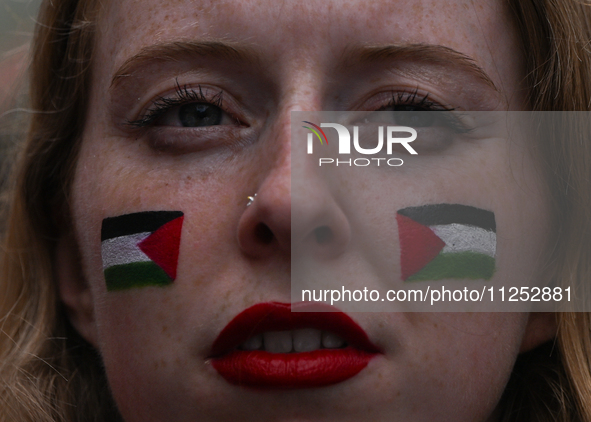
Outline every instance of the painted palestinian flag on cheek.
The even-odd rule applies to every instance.
[[[436,280],[452,278],[459,279],[479,279],[490,280],[495,270],[496,240],[496,226],[494,214],[489,211],[469,206],[454,204],[435,204],[401,209],[397,213],[397,219],[401,252],[401,272],[403,281],[413,281]]]
[[[108,291],[112,291],[149,286],[163,286],[171,284],[176,278],[181,233],[184,215],[181,211],[147,211],[103,219],[101,235],[103,269]]]

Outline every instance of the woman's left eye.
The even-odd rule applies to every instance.
[[[454,115],[454,108],[445,106],[430,100],[429,94],[419,95],[417,91],[403,91],[391,93],[388,103],[382,106],[375,111],[366,116],[365,120],[369,122],[394,124],[400,126],[409,126],[417,129],[438,128],[449,130],[455,133],[466,133],[470,130]]]
[[[369,124],[368,128],[373,132],[375,125],[401,126],[413,128],[417,133],[417,138],[412,144],[417,154],[440,153],[451,147],[459,136],[470,133],[472,129],[461,119],[460,112],[455,112],[454,108],[445,106],[430,99],[428,94],[419,95],[418,91],[408,91],[404,91],[390,93],[386,103],[378,107],[367,107],[374,110],[364,116],[363,123]],[[367,148],[375,141],[370,134],[367,138],[369,142]],[[358,143],[363,144],[365,138],[359,136]],[[358,134],[362,134],[361,127]],[[378,101],[381,96],[377,96]]]
[[[434,110],[421,106],[407,105],[401,104],[403,105],[393,105],[382,108],[380,111],[405,112],[403,113],[397,113],[396,116],[397,124],[404,126],[419,127],[430,127],[437,123],[437,113],[429,112],[425,113],[425,111],[432,111]]]

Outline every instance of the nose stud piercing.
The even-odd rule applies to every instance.
[[[254,196],[249,196],[247,197],[248,201],[247,205],[246,205],[247,207],[251,205],[254,201],[257,195],[255,192]]]

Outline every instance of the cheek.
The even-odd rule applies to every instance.
[[[100,351],[113,395],[125,420],[150,420],[157,415],[162,420],[182,420],[180,415],[174,413],[179,407],[173,407],[167,415],[162,415],[163,403],[174,403],[178,401],[187,401],[185,389],[186,385],[178,380],[187,379],[186,373],[196,373],[198,368],[194,359],[190,359],[194,351],[194,344],[188,344],[182,332],[191,333],[190,327],[187,327],[174,301],[174,295],[162,290],[146,292],[137,291],[112,295],[99,304],[96,310],[99,328]],[[206,393],[197,387],[193,392],[201,395]]]
[[[83,144],[73,187],[73,212],[76,229],[82,252],[84,267],[88,271],[87,275],[92,281],[102,268],[100,239],[102,219],[134,213],[153,211],[179,211],[184,213],[184,221],[182,229],[182,249],[204,252],[193,256],[203,260],[206,255],[216,254],[235,237],[235,231],[241,208],[237,198],[244,198],[252,179],[249,169],[239,163],[226,164],[225,157],[218,158],[217,163],[203,165],[198,159],[183,156],[177,157],[165,156],[149,150],[146,144],[121,138],[96,139],[90,137]]]
[[[424,397],[426,391],[430,391],[433,398],[426,406],[433,407],[432,411],[448,415],[460,414],[457,406],[463,406],[466,413],[486,415],[491,413],[503,392],[512,370],[519,348],[527,319],[525,314],[498,313],[494,314],[476,313],[434,314],[413,314],[407,318],[423,334],[413,338],[400,353],[408,354],[410,365],[403,370],[418,380],[409,392],[409,400],[413,397]],[[472,420],[482,420],[476,417]]]
[[[237,222],[245,208],[246,192],[251,192],[252,168],[233,161],[231,165],[206,166],[201,164],[194,157],[169,157],[146,151],[147,147],[129,140],[113,138],[91,139],[83,143],[73,187],[73,214],[85,276],[92,290],[98,323],[107,327],[123,318],[132,319],[132,314],[154,316],[143,302],[144,289],[129,290],[128,303],[119,301],[119,292],[109,292],[105,282],[101,241],[101,227],[104,219],[155,211],[184,212],[178,250],[177,277],[170,289],[182,289],[186,294],[170,297],[171,303],[184,304],[186,309],[193,309],[187,298],[194,297],[196,303],[206,302],[207,287],[201,281],[209,279],[211,285],[220,287],[213,280],[231,272],[239,272],[240,260],[236,237]],[[163,304],[155,302],[154,308],[179,316],[179,311],[168,307],[165,311]],[[158,289],[158,293],[165,297],[171,293],[166,289]],[[121,317],[113,317],[116,312],[122,312]]]
[[[165,408],[161,403],[192,402],[194,397],[207,395],[203,377],[212,376],[199,357],[205,357],[217,332],[211,325],[200,327],[201,322],[215,320],[220,308],[220,281],[237,279],[239,263],[236,245],[236,225],[245,206],[245,194],[250,177],[244,167],[220,168],[217,172],[199,167],[183,160],[171,163],[169,158],[137,153],[145,147],[127,145],[119,140],[104,139],[101,148],[96,147],[99,142],[89,140],[83,144],[73,187],[73,211],[85,276],[92,290],[95,323],[98,331],[98,345],[115,398],[124,415],[130,415],[127,420],[149,420]],[[107,291],[103,269],[101,242],[101,224],[105,218],[146,211],[178,210],[184,213],[176,279],[171,286],[138,288],[115,292]],[[182,415],[160,414],[160,420],[182,420]],[[187,385],[191,385],[191,396],[187,398]]]

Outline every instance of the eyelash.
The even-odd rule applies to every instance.
[[[402,106],[406,105],[424,109],[424,111],[454,111],[456,108],[446,107],[431,100],[428,93],[423,96],[419,96],[418,89],[412,92],[405,91],[399,92],[392,92],[392,97],[389,103],[378,110],[382,110],[384,108],[398,106]]]
[[[177,81],[175,89],[175,97],[159,97],[154,101],[152,106],[143,116],[136,120],[128,121],[127,124],[139,128],[143,128],[154,125],[155,122],[168,111],[176,107],[191,103],[207,103],[222,108],[223,100],[223,91],[220,90],[217,94],[210,96],[205,95],[200,84],[196,89],[190,88],[186,85],[181,86]],[[444,106],[431,100],[428,93],[421,96],[418,92],[418,88],[411,92],[406,91],[398,92],[392,92],[392,96],[389,102],[376,111],[384,111],[385,108],[392,107],[409,106],[420,109],[415,111],[440,111],[439,116],[447,126],[459,133],[468,133],[470,130],[457,119],[447,112],[455,111],[455,108]]]
[[[411,106],[420,110],[399,110],[397,111],[418,112],[426,111],[431,112],[437,112],[437,118],[441,120],[443,124],[458,133],[465,134],[470,133],[473,129],[468,127],[459,119],[451,113],[457,109],[442,105],[431,100],[428,93],[422,96],[418,92],[418,88],[411,92],[406,91],[398,92],[392,92],[392,96],[389,102],[376,111],[384,111],[384,108],[400,106]]]
[[[190,88],[186,85],[181,86],[177,80],[174,97],[158,97],[153,103],[152,107],[139,119],[127,122],[129,125],[141,128],[153,125],[160,117],[173,108],[191,103],[205,103],[213,105],[221,109],[223,102],[223,91],[220,90],[217,94],[210,96],[205,95],[200,84],[196,89]]]

